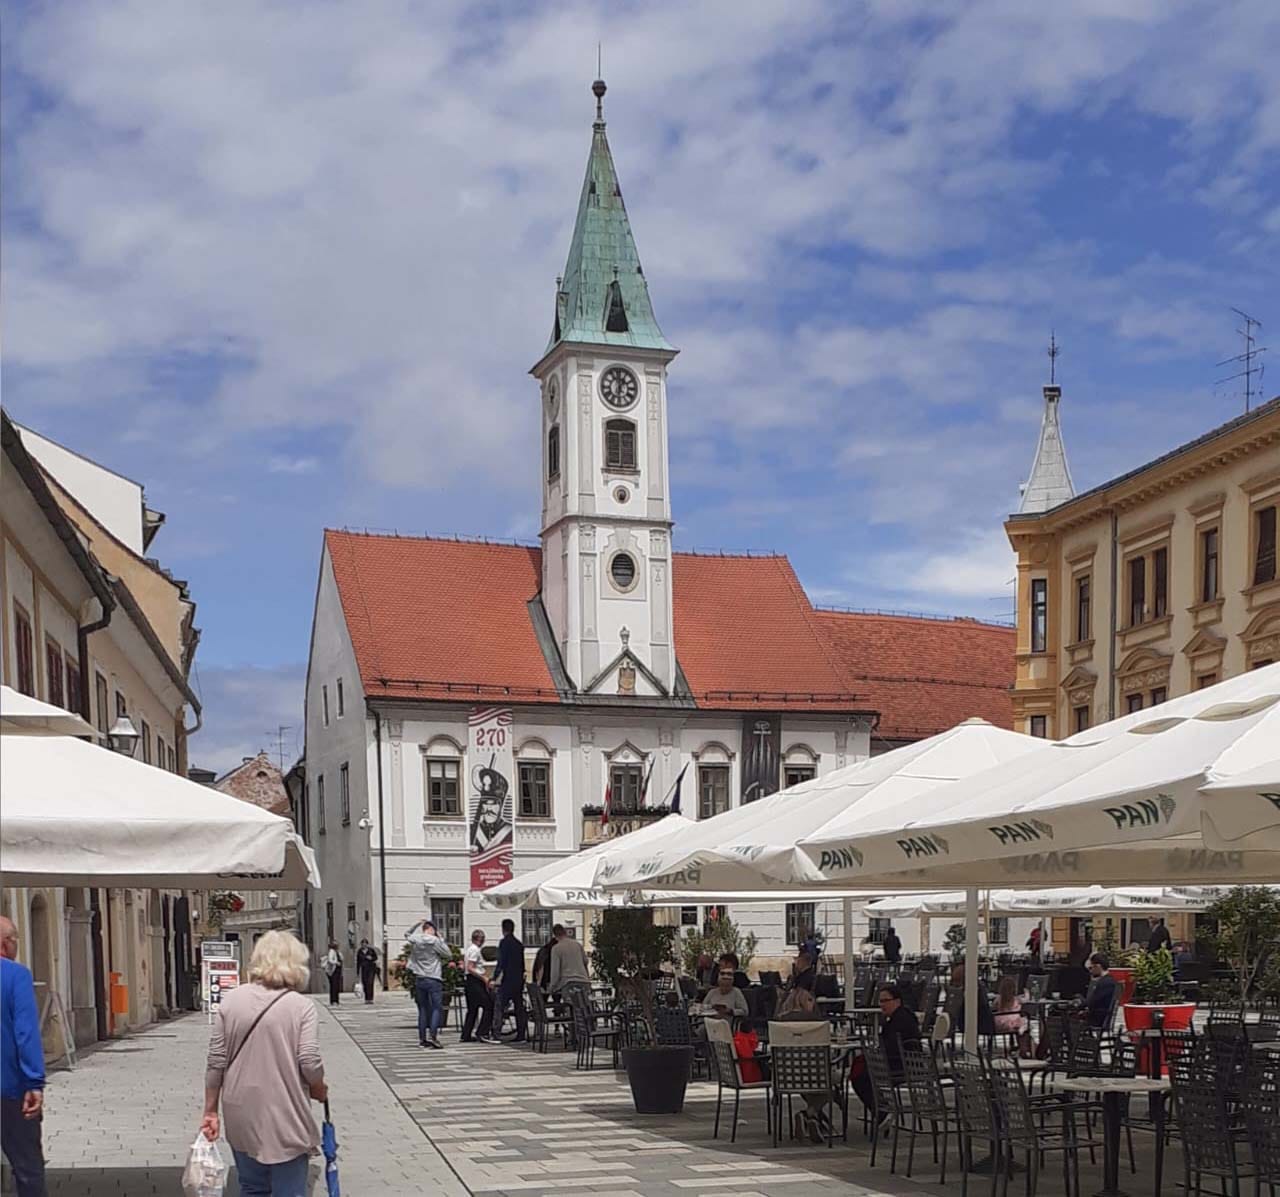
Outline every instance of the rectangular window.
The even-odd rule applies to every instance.
[[[1084,576],[1076,579],[1076,641],[1081,642],[1091,640],[1091,576]]]
[[[127,701],[123,693],[118,690],[115,693],[115,697],[116,719],[127,718]]]
[[[17,689],[22,693],[31,697],[36,697],[36,687],[32,625],[26,613],[15,604],[14,609],[14,627],[16,678]]]
[[[1047,647],[1047,579],[1037,578],[1031,580],[1031,652],[1036,653],[1045,652]]]
[[[1211,672],[1199,675],[1196,680],[1196,689],[1203,689],[1216,684],[1218,680],[1217,672]]]
[[[1009,921],[1008,917],[992,916],[988,920],[988,943],[992,944],[1007,945],[1009,941]]]
[[[1216,527],[1204,530],[1201,534],[1201,602],[1209,602],[1215,600],[1219,593],[1219,531]]]
[[[816,766],[809,764],[786,764],[783,770],[783,787],[787,788],[815,778],[816,774]]]
[[[142,757],[144,763],[150,764],[152,761],[152,732],[149,724],[146,720],[142,720],[140,729]]]
[[[553,425],[548,432],[547,443],[547,472],[548,480],[553,480],[559,477],[560,471],[560,430],[558,425]]]
[[[815,925],[816,904],[811,902],[787,903],[785,907],[785,918],[786,944],[789,946],[802,944],[807,937],[813,933]]]
[[[699,924],[699,908],[696,906],[685,906],[680,908],[680,925],[683,927],[697,927]]]
[[[60,707],[64,707],[63,672],[63,664],[61,647],[50,638],[46,643],[47,701],[51,704]]]
[[[65,657],[65,681],[66,709],[84,715],[79,662],[69,657]]]
[[[336,681],[336,712],[338,718],[342,718],[345,713],[345,708],[344,685],[343,680],[340,676]]]
[[[882,944],[891,926],[891,921],[888,917],[874,916],[869,916],[868,941],[874,944]]]
[[[325,777],[319,776],[316,780],[317,807],[318,823],[318,834],[327,834],[326,820]]]
[[[1160,618],[1168,613],[1168,550],[1165,546],[1154,550],[1152,558],[1154,618]]]
[[[1126,701],[1126,713],[1133,713],[1143,709],[1143,696],[1140,693],[1128,695]]]
[[[518,763],[519,793],[519,817],[545,819],[551,817],[550,774],[550,763],[543,761],[531,761]]]
[[[605,422],[605,467],[609,469],[636,470],[636,436],[635,425],[629,420],[616,419]]]
[[[172,773],[177,773],[177,764],[176,749],[174,745],[170,744],[167,748],[167,768]]]
[[[1128,561],[1129,607],[1129,626],[1136,626],[1144,622],[1146,609],[1146,561],[1144,556],[1137,556]]]
[[[444,817],[457,816],[462,814],[459,785],[460,761],[456,758],[426,758],[427,810],[430,817]]]
[[[1088,729],[1090,725],[1090,709],[1088,705],[1084,705],[1073,708],[1073,724],[1074,732],[1078,733]]]
[[[335,942],[334,902],[329,898],[326,902],[326,950],[329,943]]]
[[[327,684],[322,684],[322,718],[324,727],[328,727],[330,723],[329,697]]]
[[[1277,508],[1275,505],[1258,509],[1255,514],[1255,556],[1253,584],[1259,585],[1275,580],[1277,573],[1276,567],[1277,521]]]
[[[1165,702],[1167,698],[1167,690],[1163,687],[1152,689],[1150,697],[1150,706],[1156,706]]]
[[[350,933],[353,929],[353,925],[356,924],[356,903],[347,903],[347,925],[346,930]]]
[[[457,946],[465,943],[463,917],[463,898],[437,898],[433,897],[431,903],[432,915],[441,936],[448,944]]]
[[[159,767],[164,768],[166,745],[162,736],[156,735],[156,762]]]
[[[698,767],[699,818],[705,819],[729,810],[729,790],[730,770],[728,765],[709,765]]]
[[[100,673],[95,673],[95,690],[97,725],[98,731],[105,736],[109,730],[108,689],[106,678]]]
[[[342,826],[349,826],[351,821],[350,804],[349,763],[344,763],[340,766],[339,775],[340,818]]]
[[[1047,717],[1043,715],[1032,715],[1029,721],[1029,734],[1034,737],[1041,738],[1047,738]]]
[[[625,813],[633,813],[641,808],[641,791],[643,783],[643,768],[637,764],[617,764],[611,766],[609,771],[610,805],[612,812]]]
[[[524,908],[521,913],[521,937],[525,947],[542,947],[551,940],[551,931],[553,924],[553,913],[550,909],[536,908]]]

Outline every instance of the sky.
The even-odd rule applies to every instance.
[[[598,44],[602,49],[609,136],[659,323],[680,352],[669,373],[670,451],[677,548],[787,552],[815,603],[1012,619],[1012,565],[1002,525],[1031,466],[1054,331],[1065,443],[1078,489],[1099,483],[1240,413],[1244,400],[1214,364],[1240,350],[1233,305],[1276,327],[1280,251],[1280,7],[1271,0],[989,0],[585,3],[119,3],[2,5],[4,402],[15,419],[145,484],[148,502],[169,517],[152,551],[191,587],[203,633],[194,680],[205,702],[205,727],[190,745],[192,762],[221,769],[264,746],[299,751],[302,685],[324,526],[532,540],[538,535],[538,392],[527,372],[546,345],[590,140]]]

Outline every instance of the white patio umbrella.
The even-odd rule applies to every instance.
[[[313,856],[297,836],[289,820],[165,771],[69,736],[6,736],[0,751],[0,864],[4,885],[36,885],[202,889],[297,889],[320,883]]]
[[[7,686],[0,686],[0,735],[38,735],[91,736],[95,734],[93,727],[77,714],[40,701]]]
[[[1122,862],[1126,852],[1173,849],[1237,855],[1237,871],[1215,880],[1273,880],[1280,860],[1280,804],[1246,789],[1221,785],[1233,774],[1232,762],[1243,761],[1251,770],[1280,765],[1280,666],[1276,664],[1172,700],[1153,710],[1134,713],[937,789],[928,802],[895,809],[859,805],[836,833],[828,829],[805,836],[798,845],[823,880],[849,885],[894,870],[915,870],[932,884],[943,871],[966,862],[975,866],[968,884],[981,883],[991,861],[1028,854],[1107,847]],[[1090,858],[1105,864],[1105,854]]]
[[[823,870],[795,846],[815,837],[841,838],[844,827],[867,811],[873,819],[901,822],[907,815],[930,808],[930,795],[947,784],[1005,762],[1038,756],[1049,748],[1048,742],[994,727],[975,718],[941,734],[802,783],[758,801],[692,824],[687,833],[656,843],[630,843],[597,874],[596,882],[606,888],[650,887],[730,893],[777,887],[778,893],[827,883]],[[928,884],[905,880],[902,887],[922,888]],[[887,888],[877,881],[869,887]]]
[[[1095,913],[1102,914],[1137,914],[1202,910],[1208,907],[1217,895],[1212,888],[1164,887],[1139,887],[1117,888],[1090,886],[1044,890],[992,889],[983,905],[989,913],[1004,916]],[[866,913],[886,917],[935,917],[966,914],[966,894],[963,890],[937,893],[902,894],[878,899],[868,904]]]

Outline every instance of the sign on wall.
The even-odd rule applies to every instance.
[[[780,768],[781,714],[746,713],[743,717],[742,737],[741,802],[745,804],[775,793],[780,787]]]
[[[239,986],[240,980],[240,968],[239,961],[232,957],[205,956],[202,961],[204,999],[210,1020],[226,992]]]
[[[514,763],[512,717],[510,708],[484,707],[472,709],[469,720],[469,809],[471,888],[473,892],[484,890],[512,879],[514,826]]]

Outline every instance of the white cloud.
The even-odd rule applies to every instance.
[[[271,667],[199,667],[196,678],[202,703],[203,727],[189,742],[188,758],[191,764],[223,773],[264,748],[275,758],[283,741],[285,768],[301,754],[304,737],[302,706],[306,664],[297,663]]]

